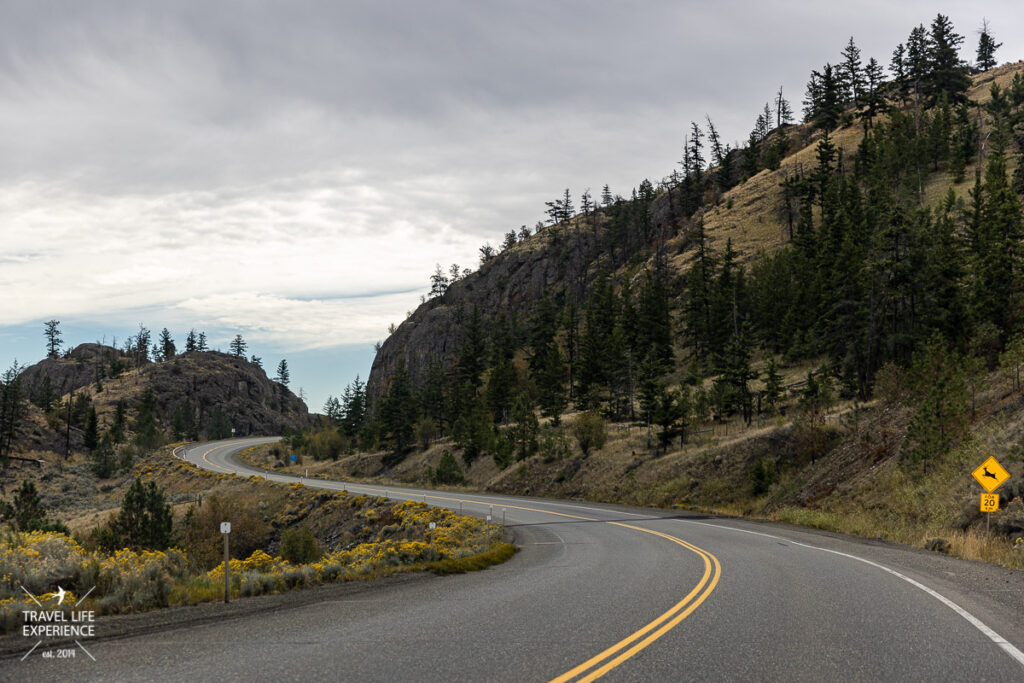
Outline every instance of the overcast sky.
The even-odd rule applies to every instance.
[[[918,22],[927,24],[941,10],[966,38],[962,55],[973,60],[981,20],[987,17],[1003,62],[1024,58],[1024,2],[597,2],[516,1],[415,2],[15,2],[3,0],[0,14],[0,363],[34,362],[43,356],[42,321],[59,318],[68,344],[125,337],[143,323],[155,331],[168,326],[181,345],[189,328],[203,329],[219,347],[240,332],[268,365],[289,357],[294,390],[304,386],[313,410],[370,366],[373,344],[419,303],[435,263],[476,267],[478,246],[543,217],[544,203],[570,187],[575,197],[588,187],[597,195],[604,183],[625,196],[641,179],[666,177],[678,160],[688,122],[710,115],[727,141],[744,140],[762,106],[781,85],[797,112],[810,69],[835,61],[852,34],[864,55],[888,64],[892,50]]]

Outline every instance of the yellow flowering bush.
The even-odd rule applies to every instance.
[[[175,604],[190,604],[222,597],[223,563],[209,571],[190,575],[187,554],[177,549],[162,551],[137,551],[122,549],[110,554],[85,549],[69,536],[56,532],[10,532],[0,535],[0,634],[21,628],[22,610],[39,609],[21,587],[31,592],[44,606],[56,608],[58,586],[67,591],[60,609],[71,610],[78,598],[93,589],[82,605],[101,614],[139,611]],[[394,503],[382,497],[346,496],[350,500],[316,499],[317,506],[351,506],[360,522],[363,542],[330,550],[315,562],[294,565],[259,548],[244,559],[230,559],[231,591],[236,596],[258,595],[324,583],[370,577],[481,553],[501,538],[501,527],[470,517],[463,517],[446,508],[432,508],[421,502]]]

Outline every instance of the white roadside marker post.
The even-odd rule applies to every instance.
[[[220,529],[224,539],[224,603],[229,604],[229,598],[230,582],[229,573],[230,569],[229,554],[229,537],[231,529],[231,522],[221,522]]]

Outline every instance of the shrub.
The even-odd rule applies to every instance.
[[[573,434],[585,456],[592,450],[600,450],[606,442],[607,438],[606,422],[599,414],[589,411],[577,416],[571,428]]]
[[[463,482],[465,478],[463,472],[456,459],[450,451],[445,450],[442,454],[436,470],[433,471],[431,479],[434,484],[459,484]]]
[[[299,529],[286,529],[282,535],[280,554],[288,562],[296,565],[310,563],[319,560],[322,554],[321,548],[316,538],[308,526],[304,525]]]
[[[756,461],[751,467],[748,475],[751,483],[751,491],[753,495],[758,496],[769,492],[772,486],[778,479],[778,475],[775,461],[769,457],[763,457]]]
[[[211,569],[222,560],[222,542],[219,526],[220,522],[230,521],[232,525],[230,544],[233,555],[246,556],[266,546],[274,531],[260,509],[261,500],[241,494],[224,496],[215,495],[203,501],[202,506],[190,506],[179,528],[178,536],[180,546],[186,551],[192,571]]]
[[[170,505],[165,500],[164,492],[152,481],[147,485],[142,484],[141,479],[137,477],[125,495],[120,512],[108,523],[106,532],[102,531],[96,536],[102,546],[111,550],[117,547],[164,550],[170,546],[172,538],[172,518]]]

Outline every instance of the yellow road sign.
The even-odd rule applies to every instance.
[[[982,493],[980,500],[980,511],[987,513],[996,512],[999,508],[999,494],[989,493]]]
[[[1010,475],[1000,464],[994,457],[990,456],[982,465],[975,470],[972,474],[977,481],[987,492],[991,493],[1009,479]]]

